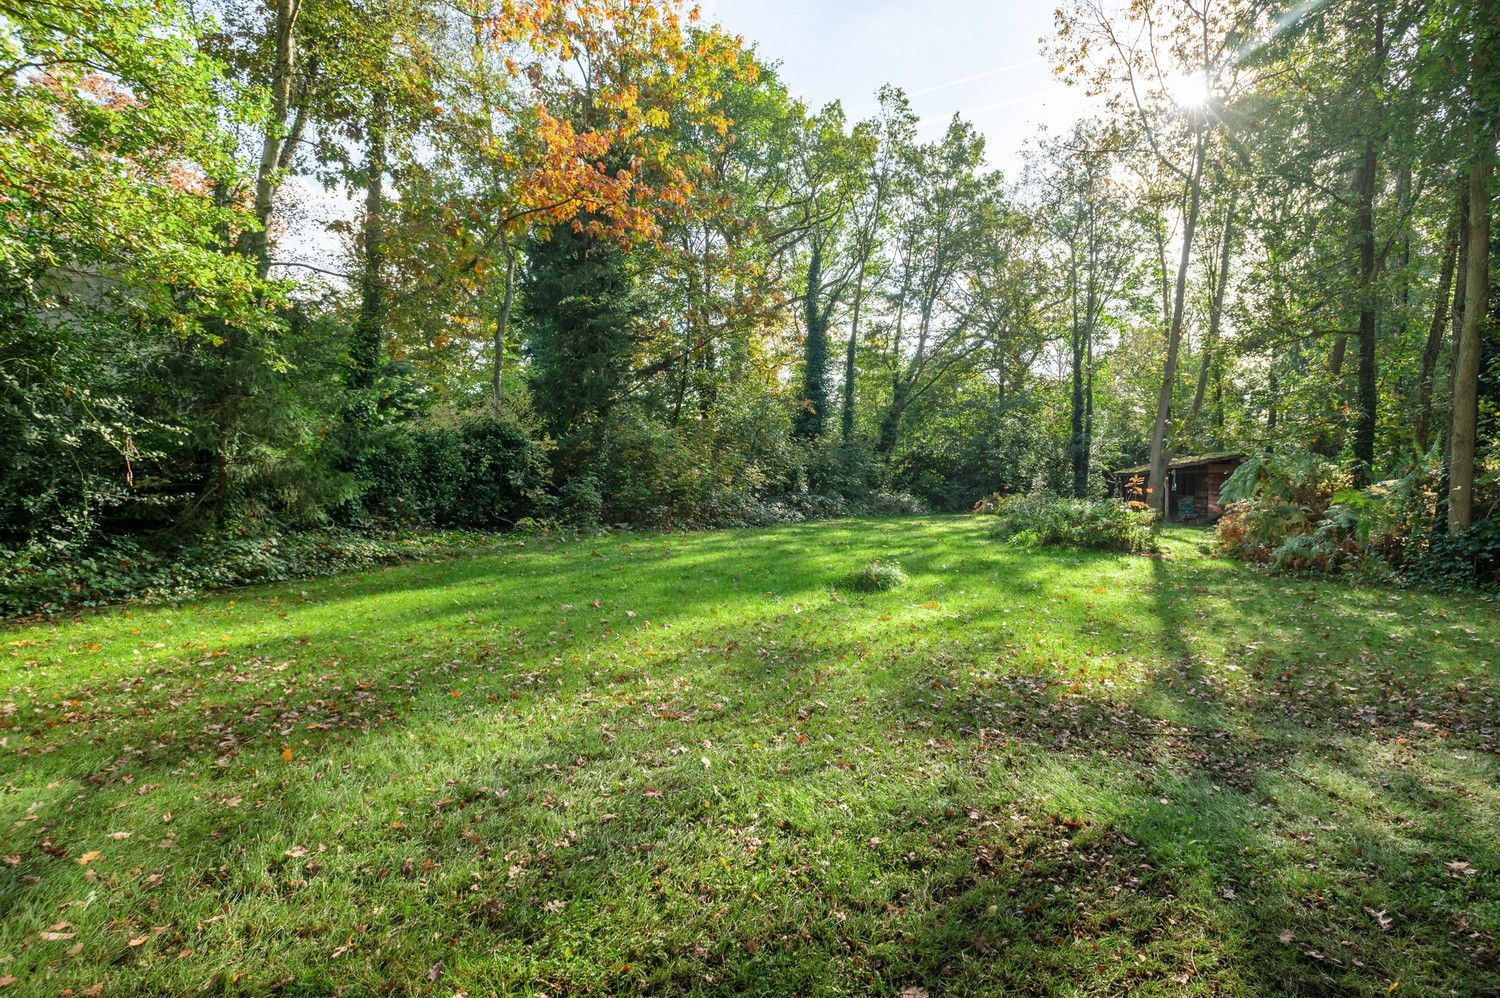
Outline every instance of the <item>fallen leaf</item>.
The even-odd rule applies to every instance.
[[[430,982],[437,982],[443,975],[444,969],[444,961],[438,959],[429,969],[427,976]]]
[[[1281,943],[1286,944],[1291,944],[1295,937],[1295,933],[1290,928],[1281,930],[1278,937]]]
[[[132,948],[138,947],[149,941],[150,937],[149,933],[129,939],[128,946]]]
[[[282,758],[287,761],[291,761],[294,755],[292,747],[284,747],[280,754]]]
[[[120,831],[120,832],[111,833],[109,837],[114,840],[121,841],[131,837],[132,833]]]
[[[556,899],[545,902],[542,906],[542,910],[549,913],[557,913],[563,911],[566,906],[566,902]]]
[[[81,865],[85,865],[101,857],[102,853],[96,850],[83,853],[76,862]]]
[[[289,858],[299,859],[306,857],[309,853],[305,847],[295,846],[286,851],[284,855]]]

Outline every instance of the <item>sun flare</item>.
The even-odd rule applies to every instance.
[[[1168,75],[1163,82],[1163,88],[1170,99],[1178,106],[1187,109],[1199,108],[1208,103],[1211,96],[1207,81],[1203,74],[1179,72]]]

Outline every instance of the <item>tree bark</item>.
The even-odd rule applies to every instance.
[[[276,0],[274,21],[275,45],[271,82],[271,113],[262,142],[255,183],[253,209],[259,226],[241,236],[241,251],[255,260],[258,278],[265,279],[270,269],[268,229],[274,212],[274,201],[285,152],[299,138],[288,130],[292,86],[296,68],[296,27],[302,0]],[[299,115],[298,129],[305,116]]]
[[[1347,334],[1338,334],[1335,338],[1330,354],[1328,367],[1330,375],[1337,380],[1341,375],[1347,351]]]
[[[1460,231],[1458,218],[1450,227],[1441,267],[1432,320],[1422,355],[1415,420],[1415,441],[1419,453],[1425,454],[1431,445],[1432,399],[1437,361],[1441,353],[1448,324],[1448,313],[1459,241],[1465,236]]]
[[[1450,532],[1458,532],[1472,526],[1477,418],[1477,395],[1483,327],[1488,317],[1490,214],[1488,185],[1496,136],[1487,131],[1480,136],[1470,171],[1469,197],[1468,256],[1463,320],[1456,351],[1450,436],[1451,456],[1448,501],[1448,525]]]
[[[365,175],[366,192],[361,240],[362,263],[360,308],[356,324],[351,385],[360,390],[374,387],[384,344],[384,229],[386,154],[386,99],[383,92],[377,90],[372,96],[371,112],[366,128],[368,145]]]
[[[1205,397],[1211,364],[1217,350],[1222,318],[1223,305],[1228,281],[1228,273],[1233,237],[1233,207],[1232,202],[1225,219],[1208,328],[1191,411],[1188,422],[1189,427],[1196,427]]]
[[[506,261],[502,306],[496,324],[494,339],[494,352],[492,372],[492,414],[497,421],[502,417],[503,385],[503,365],[505,344],[514,300],[516,253],[509,240],[505,238],[503,245]]]
[[[1443,445],[1443,455],[1438,484],[1434,526],[1434,533],[1445,533],[1448,529],[1448,511],[1452,464],[1451,403],[1452,389],[1456,382],[1459,343],[1461,339],[1467,287],[1469,248],[1470,204],[1469,186],[1466,177],[1459,193],[1459,242],[1450,322],[1451,326],[1450,348],[1448,357],[1450,398],[1448,411],[1440,426]]]
[[[1278,373],[1276,367],[1276,359],[1273,355],[1270,366],[1268,380],[1267,432],[1275,432],[1278,422],[1278,406],[1280,390]]]
[[[1368,484],[1373,471],[1378,402],[1375,280],[1376,258],[1374,223],[1374,198],[1376,182],[1377,154],[1374,139],[1368,139],[1365,145],[1355,184],[1358,201],[1356,226],[1359,234],[1359,313],[1357,391],[1357,416],[1353,441],[1354,461],[1354,482],[1357,488]]]
[[[804,362],[802,407],[793,422],[799,435],[815,440],[822,436],[827,405],[826,366],[827,362],[827,315],[821,303],[822,277],[822,249],[820,240],[814,239],[806,276]]]
[[[855,384],[857,373],[857,350],[863,299],[865,274],[863,261],[857,274],[852,309],[851,328],[845,356],[843,396],[841,402],[841,439],[847,444],[854,436],[855,413]]]
[[[1084,376],[1083,365],[1086,319],[1080,315],[1076,242],[1071,254],[1070,281],[1070,295],[1072,315],[1070,346],[1071,387],[1070,408],[1070,434],[1069,447],[1073,478],[1073,493],[1076,498],[1085,498],[1087,489],[1087,458],[1084,442]]]
[[[877,442],[877,452],[882,457],[888,457],[894,450],[899,438],[900,424],[909,400],[909,390],[905,381],[899,380],[895,384],[892,402],[883,414],[879,428]]]
[[[1183,233],[1183,244],[1177,272],[1174,299],[1168,331],[1167,350],[1151,443],[1149,488],[1150,500],[1164,519],[1169,511],[1169,498],[1167,492],[1167,472],[1168,458],[1166,440],[1182,330],[1186,285],[1192,245],[1197,226],[1201,197],[1202,176],[1206,158],[1206,129],[1200,123],[1197,136],[1191,173],[1188,179],[1188,207]]]

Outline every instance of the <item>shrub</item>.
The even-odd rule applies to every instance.
[[[1117,499],[1083,500],[1037,495],[1015,495],[986,499],[976,505],[976,510],[995,517],[994,537],[1016,545],[1052,545],[1134,553],[1157,551],[1154,529],[1156,516],[1153,510],[1133,510]]]
[[[1424,585],[1479,587],[1495,584],[1500,558],[1500,539],[1492,549],[1491,538],[1500,535],[1500,528],[1484,520],[1454,539],[1432,530],[1437,517],[1438,468],[1419,465],[1404,476],[1358,489],[1349,488],[1342,472],[1328,460],[1310,455],[1279,454],[1249,462],[1224,485],[1224,495],[1233,501],[1218,524],[1217,545],[1222,553],[1266,565],[1273,573],[1301,575],[1355,572],[1384,577],[1394,573]]]
[[[0,549],[0,618],[53,611],[72,607],[100,606],[135,599],[150,601],[183,599],[212,590],[353,571],[424,557],[441,556],[493,543],[486,535],[461,533],[375,536],[342,531],[323,530],[272,535],[204,537],[190,544],[154,549],[134,540],[114,537],[87,548],[75,549],[59,545],[34,545],[25,549]]]
[[[1220,497],[1225,509],[1217,524],[1216,545],[1222,553],[1250,562],[1277,563],[1277,554],[1289,540],[1312,533],[1339,493],[1348,489],[1348,475],[1334,462],[1306,451],[1286,451],[1251,458],[1238,467],[1221,486]],[[1279,563],[1289,570],[1304,571],[1331,558],[1332,538],[1327,537],[1318,545],[1295,543],[1284,552]]]
[[[893,590],[904,586],[908,580],[906,575],[898,564],[876,560],[868,563],[852,578],[851,587],[861,592],[883,592]]]
[[[1437,534],[1431,537],[1427,550],[1414,560],[1407,575],[1411,581],[1440,588],[1465,588],[1494,589],[1500,586],[1500,517],[1493,517],[1477,522],[1458,534]]]
[[[548,480],[547,451],[518,420],[486,417],[468,419],[453,426],[422,426],[402,424],[379,428],[362,442],[354,459],[354,472],[364,487],[342,518],[348,523],[365,526],[487,529],[509,526],[532,512]]]

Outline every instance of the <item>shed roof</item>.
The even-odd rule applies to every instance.
[[[1168,465],[1168,470],[1179,470],[1196,466],[1231,461],[1244,461],[1245,455],[1240,452],[1221,452],[1180,458],[1172,461]],[[1149,463],[1137,466],[1116,469],[1111,473],[1117,476],[1122,475],[1149,473],[1150,467]]]

